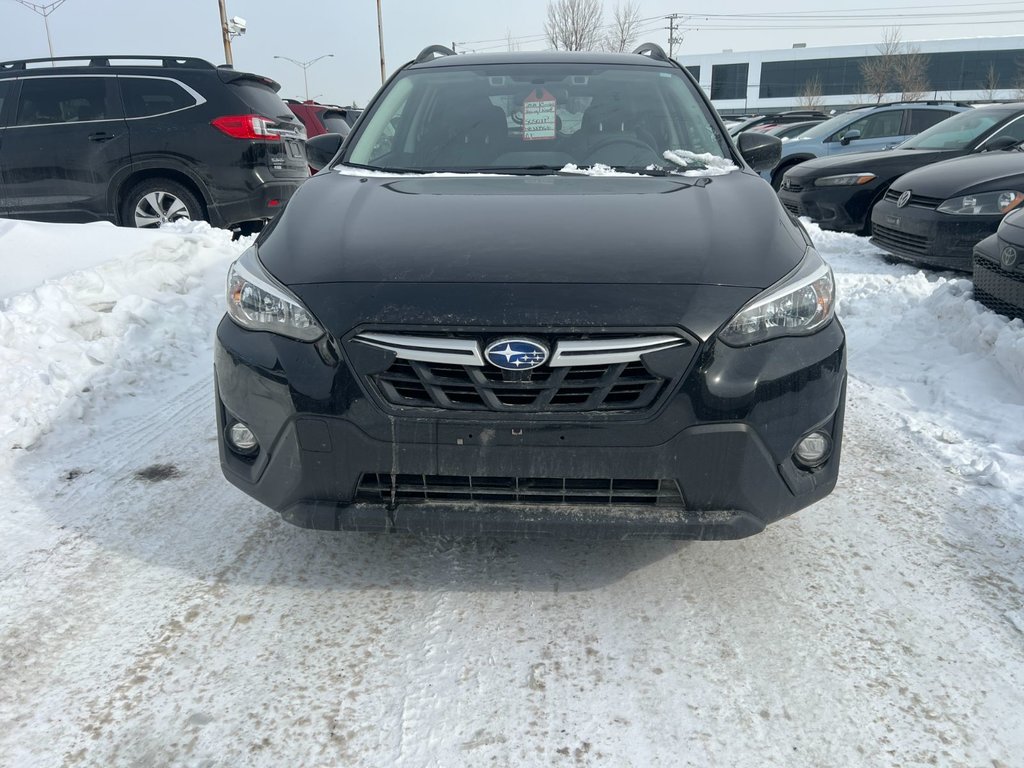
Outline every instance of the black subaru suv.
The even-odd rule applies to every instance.
[[[0,216],[70,223],[103,220],[134,227],[151,227],[180,219],[203,219],[222,227],[265,221],[276,214],[308,175],[304,149],[305,129],[276,93],[280,86],[271,79],[193,58],[100,56],[86,58],[33,59],[0,63]]]
[[[309,140],[310,162],[323,167],[228,271],[227,314],[216,331],[215,374],[221,465],[228,480],[298,525],[314,528],[546,536],[737,538],[761,531],[765,525],[827,496],[837,480],[843,422],[846,367],[844,331],[834,313],[834,280],[806,234],[756,172],[778,162],[780,140],[753,132],[740,134],[737,148],[694,79],[654,45],[633,54],[547,52],[462,56],[432,45],[388,80],[345,142],[331,133]]]

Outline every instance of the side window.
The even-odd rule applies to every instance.
[[[1017,141],[1024,141],[1024,117],[1018,117],[1018,118],[994,131],[991,137],[985,143],[987,144],[995,138],[1004,137],[1011,137]]]
[[[109,108],[107,96],[107,79],[98,77],[35,77],[23,79],[15,124],[22,125],[48,124],[102,120],[112,116],[114,111]]]
[[[901,135],[900,130],[904,111],[899,109],[881,112],[866,116],[854,122],[834,135],[834,140],[840,140],[849,132],[855,130],[860,131],[860,139],[868,139],[881,138]]]
[[[192,106],[197,103],[195,98],[175,82],[167,79],[143,77],[128,77],[122,76],[118,78],[120,84],[126,116],[130,118],[144,117],[172,112]]]
[[[909,123],[908,134],[916,134],[950,117],[957,113],[944,110],[922,109],[911,109],[909,112]]]
[[[12,87],[11,81],[0,81],[0,126],[4,126],[4,107],[7,102],[7,99]]]

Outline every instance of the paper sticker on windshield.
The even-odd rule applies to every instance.
[[[542,88],[540,92],[533,91],[524,102],[523,111],[523,141],[554,139],[557,134],[557,118],[556,113],[557,103],[555,97]]]

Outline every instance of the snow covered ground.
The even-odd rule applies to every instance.
[[[217,464],[210,377],[212,329],[220,314],[225,267],[245,245],[200,224],[145,234],[104,225],[62,226],[0,221],[0,684],[0,765],[5,766],[850,766],[1023,766],[1024,749],[1024,324],[991,314],[972,301],[970,281],[888,264],[861,238],[812,231],[816,244],[836,270],[849,345],[850,385],[842,476],[833,496],[748,540],[722,543],[515,542],[316,533],[291,527],[223,482]]]

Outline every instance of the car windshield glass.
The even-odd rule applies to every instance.
[[[444,66],[407,70],[393,80],[365,120],[345,156],[346,163],[381,170],[424,172],[499,172],[552,173],[571,165],[580,168],[602,165],[633,171],[676,169],[680,167],[664,157],[668,151],[690,157],[707,154],[732,160],[728,144],[692,85],[675,68],[635,65],[524,62],[469,66]],[[701,168],[699,160],[688,163],[687,169]]]
[[[899,149],[942,150],[958,150],[966,148],[996,124],[1015,112],[1015,110],[988,108],[981,108],[960,113],[941,122],[922,132],[901,145]]]

